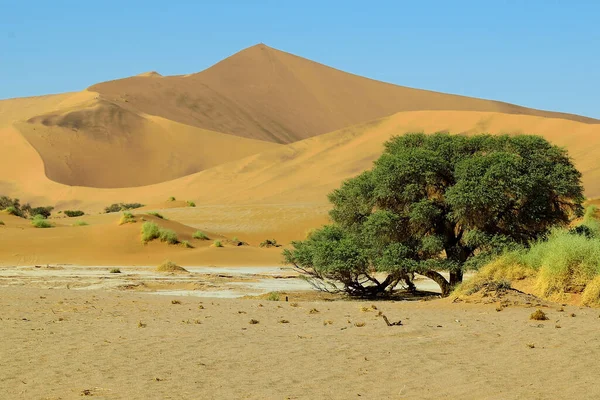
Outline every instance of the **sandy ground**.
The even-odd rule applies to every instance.
[[[72,399],[91,396],[101,399],[313,399],[320,398],[343,399],[355,398],[378,399],[596,399],[600,394],[595,372],[600,366],[599,310],[567,307],[560,313],[558,306],[542,307],[550,317],[550,321],[530,321],[529,316],[536,305],[511,306],[496,312],[496,304],[454,304],[447,300],[404,302],[318,302],[296,301],[292,295],[289,302],[220,299],[214,300],[99,291],[50,290],[16,287],[0,289],[0,391],[5,399]],[[388,327],[378,315],[379,310],[392,321],[402,320],[403,325]]]

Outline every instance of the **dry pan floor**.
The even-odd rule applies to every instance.
[[[495,304],[469,304],[438,300],[423,302],[293,302],[254,300],[206,299],[158,296],[146,294],[12,287],[0,290],[0,399],[72,399],[90,396],[101,399],[376,399],[595,399],[600,397],[597,375],[600,365],[599,310],[567,307],[561,313],[559,304],[544,308],[550,321],[530,321],[529,316],[535,307],[512,306],[497,312]],[[388,327],[378,314],[380,310],[392,321],[402,320],[403,325]]]

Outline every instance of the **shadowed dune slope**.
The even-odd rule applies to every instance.
[[[197,74],[182,76],[161,77],[157,74],[147,74],[93,85],[88,89],[122,106],[201,128],[262,140],[280,143],[290,143],[403,111],[430,110],[457,110],[486,111],[563,118],[583,122],[595,123],[599,121],[579,116],[535,110],[505,103],[415,89],[384,83],[343,72],[306,59],[259,44],[242,51]]]
[[[153,116],[143,116],[104,100],[97,100],[74,109],[55,112],[31,118],[25,122],[15,123],[16,127],[38,152],[43,160],[46,174],[52,180],[69,185],[105,188],[141,186],[170,180],[197,172],[217,165],[276,147],[276,144],[223,134],[185,125]]]

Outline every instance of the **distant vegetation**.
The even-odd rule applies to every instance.
[[[166,229],[159,227],[156,223],[152,222],[144,222],[141,229],[142,242],[147,243],[153,240],[158,239],[164,242],[171,244],[178,244],[179,242],[176,232],[172,230]]]
[[[194,247],[189,241],[185,240],[184,240],[180,242],[181,245],[186,248],[194,248]]]
[[[213,247],[223,247],[223,245],[221,241],[219,240],[215,240],[213,245],[215,246]]]
[[[115,203],[107,207],[105,207],[104,212],[106,213],[110,213],[123,211],[128,210],[140,208],[144,206],[143,204],[139,203]]]
[[[37,215],[41,215],[45,218],[49,218],[54,207],[50,206],[42,207],[31,207],[28,203],[21,205],[19,199],[13,199],[9,197],[5,196],[0,196],[0,210],[3,210],[9,214],[12,215],[24,218],[32,218]]]
[[[292,242],[293,248],[284,250],[285,262],[302,270],[315,286],[323,290],[344,291],[351,295],[372,297],[389,294],[401,282],[414,291],[412,277],[416,272],[436,281],[445,297],[462,281],[463,270],[483,266],[504,252],[531,247],[532,255],[551,242],[565,249],[543,253],[566,256],[564,264],[553,260],[546,268],[537,262],[540,273],[555,276],[545,284],[544,291],[554,290],[556,280],[572,261],[572,248],[595,259],[597,250],[588,249],[582,241],[594,240],[564,232],[550,234],[556,226],[566,226],[571,219],[582,214],[583,191],[580,172],[575,168],[566,151],[537,136],[479,135],[474,136],[438,134],[408,134],[393,138],[385,144],[384,154],[374,163],[374,168],[346,181],[328,196],[333,206],[330,215],[333,223],[311,233],[305,241]],[[451,279],[447,280],[438,271],[448,271]],[[584,274],[586,280],[591,276],[589,271]]]
[[[112,268],[110,271],[110,273],[116,274],[117,273],[121,273],[121,270],[118,268]]]
[[[36,228],[52,228],[53,226],[43,215],[39,214],[34,216],[31,223]]]
[[[64,213],[67,217],[77,217],[85,215],[85,214],[83,211],[79,210],[65,210]]]
[[[148,212],[148,214],[156,217],[160,219],[167,219],[165,218],[164,217],[164,216],[157,212]]]
[[[279,247],[281,247],[281,245],[277,243],[278,242],[274,239],[267,239],[262,242],[258,245],[262,248]]]
[[[193,235],[192,237],[195,239],[204,240],[209,240],[209,238],[207,235],[200,231],[196,231]]]
[[[187,201],[188,208],[189,207],[196,207],[196,206],[195,202],[191,201]]]
[[[75,222],[74,221],[73,226],[85,226],[89,225],[88,223],[84,221],[79,220]]]
[[[1,219],[0,221],[0,225],[5,225],[5,224]]]
[[[130,223],[136,223],[135,218],[133,214],[129,212],[125,211],[122,216],[120,220],[119,225],[122,225]]]
[[[176,198],[172,196],[167,199],[171,202],[177,201],[176,200]]]

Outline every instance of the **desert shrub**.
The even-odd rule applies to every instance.
[[[160,234],[160,228],[156,223],[152,222],[144,222],[142,225],[141,231],[142,237],[142,242],[146,243],[155,239],[159,238]]]
[[[184,240],[180,242],[181,245],[186,248],[193,248],[193,246],[189,241],[185,240]]]
[[[277,243],[278,242],[274,239],[267,239],[262,242],[258,245],[262,248],[279,247],[281,247],[281,245]]]
[[[52,228],[53,226],[48,220],[41,215],[39,214],[33,217],[31,224],[36,228]]]
[[[172,196],[167,199],[171,202],[177,201],[176,200],[176,198]]]
[[[47,206],[45,207],[36,207],[31,209],[30,214],[34,216],[39,215],[44,216],[42,217],[47,218],[51,216],[51,212],[55,208],[51,206]]]
[[[79,210],[65,210],[64,213],[67,217],[77,217],[85,215],[85,214],[83,211]]]
[[[207,235],[200,231],[196,231],[193,235],[192,237],[195,239],[204,240],[209,240],[209,238]]]
[[[156,217],[160,219],[167,219],[165,218],[164,217],[164,216],[157,212],[149,212],[148,214]]]
[[[545,313],[540,309],[538,309],[530,315],[530,319],[533,320],[541,320],[539,321],[547,320],[549,319]]]
[[[84,221],[79,220],[75,222],[74,221],[73,226],[85,226],[89,225],[88,223]]]
[[[179,242],[176,232],[172,230],[166,229],[161,228],[159,232],[159,238],[162,242],[166,242],[169,244],[178,244]]]
[[[600,306],[600,276],[596,276],[593,280],[588,283],[582,294],[582,304],[588,306]]]
[[[448,295],[451,289],[462,281],[463,271],[470,268],[478,268],[509,249],[525,246],[545,236],[555,226],[567,226],[572,219],[583,215],[583,190],[580,173],[573,164],[566,150],[553,145],[542,137],[530,135],[454,135],[438,133],[430,135],[410,134],[395,137],[386,143],[384,152],[371,169],[345,182],[330,194],[332,224],[312,232],[306,240],[292,243],[293,248],[284,251],[284,262],[296,267],[314,281],[327,282],[341,282],[344,291],[355,296],[375,296],[388,294],[403,280],[410,286],[410,274],[421,274],[435,281],[440,287],[442,295]],[[446,279],[439,271],[449,271],[450,279]]]
[[[0,225],[5,225],[5,224],[1,219],[0,221]]]
[[[173,262],[169,260],[166,260],[157,267],[156,271],[161,272],[188,272],[187,270],[179,266]]]
[[[104,212],[106,213],[121,212],[119,211],[130,210],[140,208],[144,206],[143,204],[139,203],[114,203],[109,206],[105,207]]]
[[[112,268],[110,271],[110,273],[116,274],[117,273],[121,273],[121,270],[118,268]]]
[[[267,297],[266,300],[271,301],[279,301],[280,299],[280,293],[278,292],[270,292]]]
[[[187,201],[188,208],[189,207],[196,207],[196,206],[195,202],[191,201]]]
[[[20,210],[14,206],[10,206],[4,209],[4,211],[10,215],[22,217],[22,214]]]
[[[223,247],[223,245],[221,241],[219,240],[215,240],[213,245],[215,246],[213,247]]]
[[[121,225],[129,223],[136,223],[135,218],[133,214],[129,212],[125,211],[122,216],[120,220],[119,225]]]

